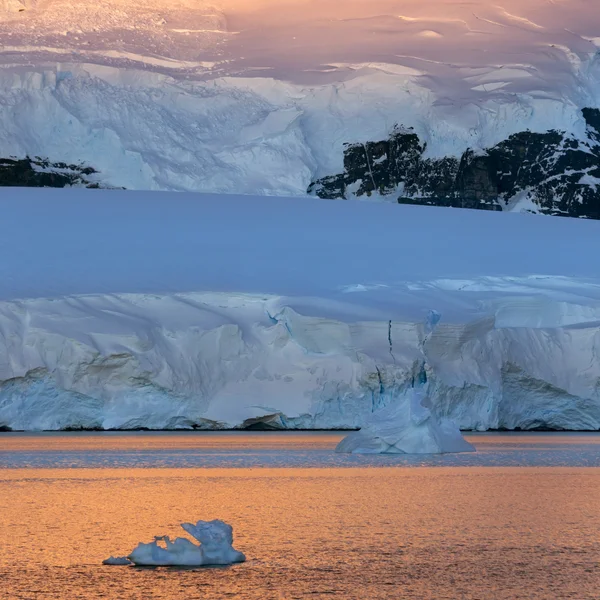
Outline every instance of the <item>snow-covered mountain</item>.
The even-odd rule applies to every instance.
[[[0,268],[0,427],[15,429],[233,427],[267,425],[273,427],[355,427],[377,408],[403,400],[426,360],[428,393],[439,415],[451,417],[464,429],[511,428],[600,429],[600,285],[595,260],[600,251],[597,222],[430,207],[298,199],[89,190],[11,190],[2,201],[3,229]]]
[[[0,157],[54,164],[97,170],[97,176],[75,184],[144,189],[301,196],[310,192],[330,197],[359,197],[366,190],[372,198],[457,205],[456,196],[463,195],[460,162],[508,148],[513,159],[502,165],[506,182],[486,181],[472,203],[512,209],[595,217],[600,203],[597,190],[597,141],[582,110],[600,109],[600,15],[588,0],[507,0],[500,5],[489,0],[471,2],[388,0],[351,0],[341,8],[336,0],[176,2],[111,0],[100,4],[84,0],[6,1],[0,9]],[[379,146],[395,139],[399,130],[411,130],[418,138],[420,173],[399,174],[404,165],[385,163]],[[347,171],[348,145],[363,150],[363,166],[344,176],[344,187],[322,185]],[[0,165],[0,181],[38,185],[39,179]],[[522,178],[521,160],[526,160],[535,174]],[[560,195],[559,208],[548,206],[547,194]],[[442,194],[435,181],[441,178],[450,182]],[[582,160],[571,161],[573,144]],[[58,177],[53,185],[71,182]]]

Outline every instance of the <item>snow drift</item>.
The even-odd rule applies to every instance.
[[[99,428],[213,428],[259,426],[282,428],[359,428],[376,410],[405,402],[427,356],[426,392],[438,417],[451,419],[463,429],[518,428],[599,429],[600,286],[593,258],[600,253],[598,222],[369,203],[104,191],[10,190],[2,201],[4,233],[0,241],[0,414],[0,426],[20,430]]]

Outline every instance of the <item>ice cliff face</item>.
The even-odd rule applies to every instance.
[[[600,294],[595,257],[600,253],[599,222],[579,219],[547,219],[526,215],[374,203],[235,196],[190,195],[109,190],[38,190],[5,189],[0,259],[0,427],[18,429],[113,428],[358,427],[377,409],[402,404],[426,357],[428,395],[439,418],[448,417],[464,428],[600,428],[599,376]]]
[[[375,410],[406,401],[421,367],[422,348],[428,357],[427,392],[438,415],[452,419],[463,429],[600,429],[600,370],[596,358],[600,349],[599,312],[573,304],[523,297],[488,307],[489,316],[467,323],[441,323],[429,337],[422,322],[346,322],[301,314],[272,297],[191,294],[170,296],[118,295],[1,303],[0,308],[0,332],[5,344],[0,365],[0,426],[17,430],[108,428],[351,428],[360,426]]]

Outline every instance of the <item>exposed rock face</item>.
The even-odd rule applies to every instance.
[[[70,186],[84,186],[90,188],[97,188],[101,186],[92,178],[97,172],[89,166],[77,165],[68,165],[64,163],[52,163],[38,157],[34,159],[27,157],[23,159],[9,158],[0,158],[0,186],[5,187],[9,186],[28,187],[51,187],[60,188]]]
[[[346,198],[377,193],[386,196],[396,196],[399,203],[445,206],[490,210],[504,210],[512,208],[519,201],[526,210],[546,214],[600,219],[600,110],[587,108],[582,111],[587,124],[587,138],[581,141],[570,134],[553,130],[544,133],[520,132],[480,154],[468,149],[461,157],[425,158],[426,147],[412,129],[396,128],[387,140],[362,144],[347,144],[344,154],[344,172],[312,183],[308,191],[326,199]]]

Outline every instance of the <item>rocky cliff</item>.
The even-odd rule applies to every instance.
[[[15,158],[0,158],[0,187],[52,187],[59,188],[71,186],[78,186],[92,188],[105,187],[99,185],[93,177],[98,173],[92,167],[81,165],[69,165],[65,163],[52,163],[47,160],[38,157],[34,159],[27,157],[21,159]]]
[[[398,203],[444,206],[491,210],[521,209],[545,214],[600,219],[600,110],[588,108],[582,110],[587,126],[586,139],[579,139],[570,134],[554,130],[541,133],[526,131],[511,136],[495,146],[479,152],[468,149],[459,157],[427,158],[427,146],[411,128],[396,127],[388,139],[364,144],[347,144],[344,153],[344,172],[317,180],[310,185],[308,192],[327,199],[370,196],[375,193],[397,199]]]

